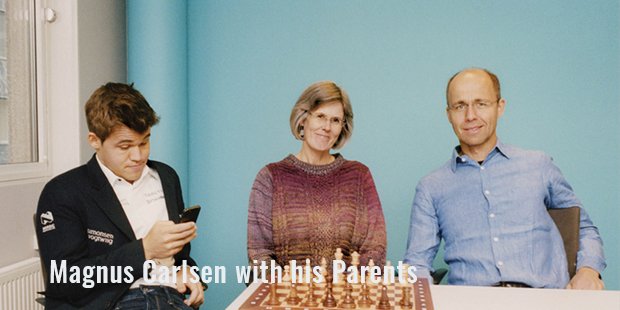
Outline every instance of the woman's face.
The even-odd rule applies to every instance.
[[[303,143],[313,151],[320,153],[329,152],[337,140],[343,128],[344,114],[342,103],[337,101],[320,104],[316,110],[307,113],[309,114],[303,123],[304,129],[304,138]]]

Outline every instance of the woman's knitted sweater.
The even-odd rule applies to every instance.
[[[308,257],[313,266],[318,266],[324,256],[330,264],[337,248],[342,248],[345,262],[350,263],[350,253],[357,251],[360,255],[361,265],[365,265],[371,257],[378,266],[384,265],[386,253],[386,232],[384,218],[379,198],[369,169],[359,162],[346,160],[339,154],[335,154],[335,161],[326,165],[313,165],[303,162],[291,155],[278,162],[269,164],[258,173],[251,191],[248,216],[248,254],[251,264],[253,260],[269,262],[272,258],[281,266],[288,264],[290,260],[296,260],[298,264],[303,264]]]

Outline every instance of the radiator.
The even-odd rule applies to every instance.
[[[44,287],[40,266],[40,261],[38,257],[34,257],[17,263],[12,265],[0,268],[0,309],[13,310],[20,310],[43,309],[43,307],[37,303],[35,299],[43,296],[36,292],[43,291]]]

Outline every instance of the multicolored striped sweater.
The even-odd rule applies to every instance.
[[[305,259],[310,258],[312,266],[318,266],[324,256],[330,265],[337,248],[342,248],[345,262],[350,263],[350,254],[354,251],[359,252],[361,265],[365,265],[371,257],[378,266],[384,266],[386,254],[386,233],[384,217],[379,198],[369,169],[359,162],[346,160],[339,154],[335,154],[335,161],[326,165],[312,165],[301,161],[291,154],[279,162],[269,164],[258,173],[251,191],[248,216],[248,256],[251,264],[254,260],[269,262],[272,258],[281,266],[288,264],[290,260],[296,260],[298,264],[305,263]]]

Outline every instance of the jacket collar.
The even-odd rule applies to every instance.
[[[132,240],[137,240],[130,223],[110,183],[98,163],[95,155],[86,163],[89,178],[92,182],[94,200],[97,205],[108,217],[126,236]],[[168,173],[166,169],[158,169],[162,165],[157,162],[149,160],[146,164],[158,172],[164,193],[165,200],[169,219],[175,222],[179,222],[179,213],[177,199],[183,199],[177,197],[176,193],[175,184],[170,181],[175,179]]]

